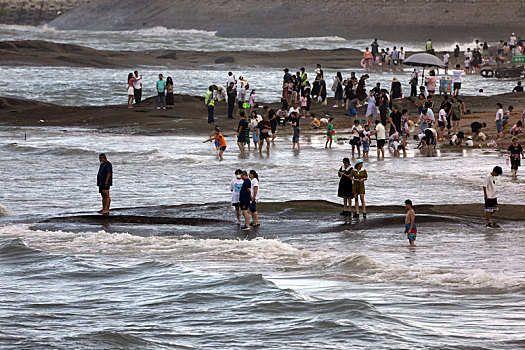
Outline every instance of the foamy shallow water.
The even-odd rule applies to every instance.
[[[300,49],[314,49],[329,50],[341,48],[350,48],[363,50],[372,43],[373,38],[359,38],[347,39],[335,36],[331,37],[289,38],[276,39],[266,38],[230,38],[218,37],[214,31],[168,29],[160,27],[128,31],[115,31],[57,30],[51,27],[43,26],[0,25],[0,36],[5,40],[42,40],[60,43],[74,44],[86,46],[102,50],[128,50],[132,51],[163,50],[230,51],[244,50],[253,51],[282,51]],[[392,42],[379,40],[381,47],[403,47],[408,51],[419,51],[424,50],[424,43],[410,42]],[[435,49],[440,51],[445,50],[453,51],[456,42],[441,43],[437,42],[433,44]],[[474,43],[459,43],[463,49],[468,46],[474,47]]]
[[[255,169],[260,173],[261,201],[282,201],[296,199],[336,201],[337,171],[343,156],[348,156],[348,145],[337,145],[330,151],[323,149],[323,134],[304,137],[302,152],[291,152],[289,138],[278,140],[269,157],[252,153],[246,158],[240,158],[230,134],[224,163],[217,162],[213,147],[194,137],[117,135],[69,129],[5,129],[0,132],[0,156],[8,167],[0,167],[1,204],[14,215],[0,219],[0,291],[3,295],[0,342],[6,350],[41,347],[66,348],[261,348],[308,348],[345,349],[351,347],[377,347],[384,348],[441,347],[520,348],[523,344],[525,254],[521,223],[503,222],[504,229],[496,231],[483,228],[482,219],[471,221],[420,223],[416,250],[408,248],[400,226],[378,227],[364,230],[342,229],[340,215],[328,214],[316,223],[328,227],[322,234],[310,234],[307,229],[308,216],[298,221],[285,215],[268,217],[261,213],[262,224],[290,228],[288,233],[276,238],[242,239],[228,206],[224,205],[222,229],[231,230],[231,239],[198,238],[159,224],[153,237],[97,229],[81,231],[33,229],[25,222],[35,215],[46,218],[66,213],[91,212],[98,209],[99,199],[95,183],[99,152],[106,152],[114,167],[113,207],[142,207],[191,203],[225,203],[230,197],[228,186],[235,168]],[[454,153],[440,152],[429,158],[410,148],[407,158],[366,161],[369,178],[366,199],[370,205],[398,205],[408,197],[418,204],[477,203],[482,201],[481,180],[494,165],[504,165],[504,158],[494,151],[472,150]],[[499,191],[502,203],[522,203],[525,198],[523,180],[511,182],[506,167]],[[20,139],[27,132],[27,142]],[[33,329],[28,334],[19,329]]]
[[[110,69],[67,67],[42,67],[26,66],[22,67],[0,66],[3,73],[0,77],[2,87],[2,96],[18,97],[69,106],[88,105],[97,106],[121,104],[127,103],[127,86],[126,81],[128,73],[137,68],[143,76],[143,97],[156,96],[155,83],[160,72],[173,78],[175,86],[175,93],[196,96],[204,96],[209,86],[213,84],[225,86],[228,71],[233,70],[236,77],[242,76],[248,80],[251,89],[255,89],[257,102],[279,102],[282,94],[282,70],[276,68],[238,67],[219,66],[201,67],[194,69],[169,69],[165,67],[130,67],[126,69]],[[481,87],[487,95],[491,95],[511,92],[517,81],[509,80],[485,79],[479,76],[463,76],[462,95],[476,95]],[[405,96],[410,93],[409,79],[411,70],[405,69],[404,73],[370,72],[367,86],[370,90],[379,81],[382,87],[389,89],[394,75],[401,81]],[[336,71],[331,69],[325,69],[327,86],[330,87]],[[363,69],[341,69],[343,76],[348,77],[353,70],[360,76],[364,74]],[[333,97],[334,93],[329,91],[328,96]]]

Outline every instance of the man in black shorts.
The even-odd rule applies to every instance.
[[[275,111],[267,106],[265,106],[264,109],[266,112],[268,116],[268,119],[270,123],[272,135],[272,137],[271,139],[273,143],[276,136],[276,130],[278,123],[278,119]]]
[[[251,201],[251,182],[246,171],[241,172],[241,178],[243,182],[240,192],[239,197],[240,208],[242,212],[243,216],[245,220],[245,225],[240,230],[246,231],[250,230],[249,222],[250,218],[249,209]]]
[[[98,211],[98,213],[105,214],[109,214],[109,209],[111,201],[109,191],[112,184],[112,165],[107,159],[106,155],[103,153],[99,155],[100,167],[97,176],[97,185],[99,188],[99,192],[102,197],[102,209]]]
[[[245,118],[245,112],[241,110],[240,114],[240,118],[237,130],[237,143],[242,155],[245,151],[245,145],[244,147],[245,142],[248,125],[248,123]]]
[[[270,150],[270,141],[269,132],[271,128],[271,125],[266,115],[262,115],[263,119],[258,123],[257,127],[260,131],[259,151],[261,154],[262,150],[262,145],[263,145],[265,140],[266,140],[267,146],[267,154],[269,154]]]

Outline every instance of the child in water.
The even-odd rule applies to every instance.
[[[219,145],[218,153],[219,159],[221,162],[223,159],[223,154],[227,147],[227,145],[224,137],[218,128],[216,128],[214,132],[215,136],[210,136],[210,138],[204,141],[203,142],[203,143],[210,142],[214,140],[218,141]]]
[[[413,204],[411,200],[406,200],[405,202],[405,206],[407,210],[407,212],[405,220],[405,229],[404,233],[407,234],[407,237],[409,241],[411,247],[415,247],[415,243],[417,231],[417,228],[415,222],[415,212],[413,208]]]
[[[333,122],[334,118],[331,117],[328,123],[326,137],[327,137],[325,145],[325,148],[332,148],[332,146],[333,136],[335,132]]]

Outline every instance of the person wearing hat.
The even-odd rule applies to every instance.
[[[362,206],[363,218],[366,218],[366,205],[364,200],[365,192],[365,182],[367,179],[367,172],[363,168],[364,163],[362,159],[358,159],[354,165],[354,168],[351,173],[351,178],[353,182],[353,188],[352,192],[354,193],[356,211],[353,216],[358,219],[359,215],[359,198]]]
[[[512,177],[515,178],[517,177],[517,171],[519,166],[521,166],[521,158],[525,159],[525,155],[524,151],[522,147],[518,142],[518,138],[517,136],[513,136],[512,138],[512,142],[507,151],[508,151],[508,156],[510,159]]]

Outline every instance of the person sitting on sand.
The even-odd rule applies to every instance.
[[[484,194],[485,210],[487,223],[487,227],[495,228],[499,227],[491,218],[493,213],[499,209],[497,200],[496,191],[496,177],[502,175],[502,168],[498,166],[493,168],[492,172],[488,174],[484,181],[482,186]]]
[[[219,144],[219,151],[218,155],[219,157],[219,161],[223,161],[223,154],[227,147],[227,145],[224,137],[218,128],[216,128],[214,134],[216,135],[213,137],[211,137],[203,142],[203,143],[210,142],[213,140],[217,140]]]
[[[316,114],[312,114],[311,116],[312,120],[311,125],[312,125],[314,129],[318,129],[321,125],[320,121],[319,120],[315,115]]]
[[[413,208],[413,204],[411,200],[406,200],[405,203],[405,208],[407,209],[407,213],[405,219],[405,228],[404,233],[407,234],[407,237],[409,241],[411,247],[415,247],[415,243],[417,232],[417,228],[415,222],[415,212]]]
[[[458,132],[458,133],[453,135],[449,141],[449,145],[452,146],[458,146],[462,145],[462,143],[465,137],[463,132]]]
[[[521,133],[521,128],[523,124],[522,121],[519,121],[515,124],[514,124],[510,131],[510,134],[513,136],[519,136],[517,135]]]

